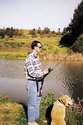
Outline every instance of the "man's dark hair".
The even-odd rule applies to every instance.
[[[42,44],[38,41],[33,41],[31,45],[31,48],[34,49],[35,45],[36,47],[38,43]]]

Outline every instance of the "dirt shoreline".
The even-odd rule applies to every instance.
[[[70,55],[66,54],[67,55],[60,54],[56,55],[52,54],[48,53],[50,54],[40,55],[40,60],[45,61],[60,61],[64,59],[64,61],[78,61],[83,62],[83,54],[79,53],[74,54]],[[6,55],[0,55],[0,58],[11,59],[24,60],[26,59],[26,56],[18,55],[14,56],[10,54]]]
[[[64,59],[66,61],[82,61],[83,63],[83,55],[79,53],[71,55],[63,55],[61,54],[57,55],[49,54],[42,56],[40,56],[41,59],[42,57],[45,62],[45,60],[54,61],[60,61]]]

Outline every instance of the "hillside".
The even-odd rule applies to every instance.
[[[5,34],[4,38],[0,38],[0,57],[2,57],[14,59],[25,59],[27,56],[31,51],[31,44],[33,40],[37,40],[41,42],[43,46],[43,47],[42,51],[40,55],[40,59],[45,60],[61,60],[66,56],[69,54],[71,54],[70,57],[67,58],[67,60],[82,60],[82,54],[80,53],[81,54],[76,53],[72,50],[69,49],[71,48],[65,47],[59,44],[60,41],[62,37],[61,33],[58,34],[58,33],[50,31],[50,32],[46,34],[47,33],[43,33],[41,34],[37,32],[39,31],[35,30],[35,35],[31,33],[30,35],[30,32],[34,30],[29,31],[31,30],[22,30],[21,29],[21,34],[19,35],[15,35],[11,37],[10,37],[6,35]]]

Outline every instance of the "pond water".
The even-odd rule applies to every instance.
[[[67,94],[76,100],[77,100],[78,96],[81,99],[83,96],[83,62],[64,62],[62,63],[56,67],[55,68],[49,75],[45,78],[43,88],[43,95],[44,97],[45,93],[50,91],[51,89],[54,93],[55,91],[55,95],[58,97],[62,96],[63,94]],[[26,105],[27,103],[27,91],[25,87],[25,83],[26,81],[24,71],[24,60],[14,60],[0,59],[0,93],[7,95],[13,100]],[[42,70],[47,68],[56,66],[58,62],[41,62],[42,64]]]

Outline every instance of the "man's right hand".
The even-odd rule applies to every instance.
[[[48,74],[49,73],[48,69],[45,69],[44,72],[44,74]]]
[[[48,72],[50,73],[53,69],[52,68],[48,68]]]

